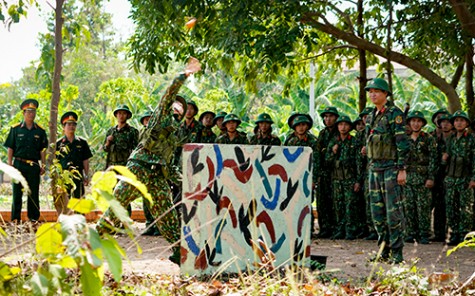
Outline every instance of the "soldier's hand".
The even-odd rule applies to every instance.
[[[45,172],[45,168],[41,166],[40,169],[40,175],[44,175],[46,171]]]
[[[475,188],[475,181],[471,180],[469,183],[469,188]]]
[[[449,157],[448,153],[443,153],[442,157],[442,161],[444,162],[448,162],[447,161]]]
[[[190,59],[189,59],[185,69],[185,74],[188,78],[188,76],[201,70],[201,66],[199,61],[195,58],[194,57],[190,57]]]
[[[335,144],[332,149],[333,153],[335,154],[339,153],[338,152],[339,145],[337,144]]]
[[[364,156],[366,156],[366,146],[363,146],[361,149],[361,154]]]
[[[111,141],[112,143],[114,139],[113,135],[109,135],[106,139],[107,139],[107,145],[111,143]]]
[[[355,183],[354,186],[354,192],[359,192],[361,188],[361,187],[360,183]]]
[[[397,183],[401,186],[405,186],[406,184],[406,170],[399,170],[398,172],[397,179]]]
[[[432,189],[434,185],[434,181],[429,179],[430,180],[426,180],[425,185],[425,187],[430,189],[431,187]]]

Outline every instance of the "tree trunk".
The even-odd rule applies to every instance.
[[[392,61],[405,66],[419,74],[426,79],[445,94],[448,99],[448,107],[451,112],[461,109],[461,104],[459,96],[454,88],[449,83],[426,66],[418,61],[398,52],[391,51],[390,53]],[[388,57],[388,53],[385,48],[361,38],[351,33],[343,31],[328,23],[321,23],[314,19],[311,15],[303,17],[303,21],[310,24],[315,28],[323,32],[331,35],[356,47],[370,52],[381,57],[386,58]]]
[[[60,87],[62,66],[63,47],[62,46],[62,35],[63,17],[62,15],[64,0],[56,0],[55,17],[55,59],[52,90],[52,98],[50,106],[50,110],[49,131],[50,135],[47,159],[47,165],[50,167],[55,157],[57,134],[58,111],[58,107],[60,99],[61,91]],[[51,188],[53,197],[56,201],[57,195],[56,185],[57,183],[57,175],[52,172],[51,178],[52,178]]]
[[[386,63],[387,78],[389,89],[391,93],[393,92],[392,73],[391,55],[392,49],[391,29],[392,23],[392,14],[393,6],[391,1],[386,1],[388,2],[389,10],[388,8],[389,14],[389,19],[387,23],[386,49],[387,53],[387,65]],[[391,95],[390,99],[393,103],[395,98]]]
[[[467,3],[463,0],[449,0],[450,3],[457,16],[458,19],[466,33],[473,38],[475,38],[475,17],[470,11],[468,3]]]
[[[362,49],[359,49],[359,90],[359,101],[358,99],[359,112],[362,112],[366,105],[366,97],[367,97],[365,89],[368,80],[367,77],[367,68],[366,51]],[[363,12],[364,14],[363,7],[363,0],[358,0],[358,5],[357,3],[358,11],[357,25],[358,27],[358,36],[364,40],[364,31]]]
[[[469,115],[472,119],[475,113],[474,99],[473,78],[473,71],[474,67],[473,62],[473,57],[474,53],[473,48],[471,42],[469,42],[468,46],[468,50],[466,56],[466,62],[465,83],[466,97],[467,105],[469,109]]]

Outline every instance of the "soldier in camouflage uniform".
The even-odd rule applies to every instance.
[[[432,199],[434,236],[433,241],[444,242],[446,241],[447,230],[446,221],[445,188],[444,181],[446,174],[446,166],[441,164],[442,154],[445,151],[446,141],[453,132],[453,127],[450,121],[451,114],[445,109],[441,109],[432,116],[433,121],[437,128],[431,135],[435,137],[437,145],[437,164],[438,162],[437,170],[434,182],[435,182],[434,186],[432,189]],[[437,134],[437,132],[440,127],[441,132]],[[436,118],[438,118],[436,122]]]
[[[409,148],[409,144],[405,130],[404,113],[397,107],[389,103],[387,97],[391,94],[387,82],[380,78],[376,78],[365,88],[375,106],[374,110],[367,116],[366,131],[367,136],[366,149],[369,165],[369,191],[373,221],[378,234],[378,245],[385,243],[381,259],[390,259],[392,263],[399,263],[403,261],[403,251],[405,231],[405,219],[402,194],[402,188],[406,183],[406,161]]]
[[[131,126],[126,121],[132,117],[132,113],[127,105],[120,105],[112,112],[117,119],[117,125],[109,129],[106,134],[106,138],[103,145],[103,150],[107,152],[106,169],[110,166],[115,165],[120,165],[125,166],[128,158],[135,147],[137,146],[139,133],[137,129]]]
[[[222,135],[217,138],[216,143],[221,144],[249,144],[246,134],[237,130],[237,129],[241,122],[240,118],[234,114],[227,114],[224,118],[222,125],[226,128],[226,133]]]
[[[216,115],[214,112],[210,111],[205,111],[200,115],[199,120],[199,121],[202,125],[201,133],[199,137],[200,141],[200,143],[215,143],[215,141],[217,137],[212,130],[212,128],[214,125],[214,119]]]
[[[219,111],[216,115],[213,120],[213,124],[216,126],[219,132],[217,135],[217,137],[218,137],[225,134],[226,133],[226,129],[223,123],[224,117],[228,114],[224,111]]]
[[[420,130],[428,123],[421,111],[412,111],[407,116],[407,120],[412,130],[410,137],[410,149],[407,164],[407,183],[404,189],[405,199],[405,208],[407,220],[406,242],[412,242],[415,240],[422,244],[429,244],[430,231],[431,225],[431,201],[432,197],[430,189],[434,186],[435,173],[437,168],[436,164],[437,158],[437,148],[435,139],[429,134]]]
[[[333,207],[331,181],[331,167],[326,163],[325,158],[326,150],[331,139],[335,138],[338,134],[338,130],[335,125],[335,123],[339,115],[337,109],[334,107],[326,107],[320,114],[324,122],[325,128],[321,130],[318,136],[317,141],[318,146],[317,153],[319,157],[318,168],[317,205],[318,219],[320,230],[318,237],[323,238],[328,238],[333,236],[335,221],[335,216]]]
[[[449,137],[447,142],[446,149],[442,157],[442,163],[447,165],[447,174],[445,179],[446,195],[446,199],[447,223],[451,230],[449,245],[456,245],[462,241],[467,233],[472,230],[474,194],[473,189],[475,185],[475,138],[467,130],[470,124],[470,120],[468,116],[464,111],[458,110],[451,116],[451,122],[454,127],[456,132]]]
[[[350,118],[346,115],[340,114],[336,122],[339,133],[336,137],[331,139],[326,150],[326,162],[331,165],[332,188],[333,192],[332,196],[334,203],[336,226],[336,232],[332,239],[343,239],[352,240],[356,239],[361,230],[356,228],[361,226],[357,221],[358,207],[357,209],[358,202],[356,193],[362,188],[357,179],[357,163],[356,158],[358,151],[357,139],[349,134],[352,129],[353,124]]]
[[[166,92],[155,109],[145,130],[142,134],[138,145],[131,155],[127,164],[127,168],[136,175],[138,179],[145,184],[153,200],[151,211],[155,218],[162,217],[156,223],[163,237],[169,242],[173,244],[173,254],[169,259],[179,265],[180,247],[175,245],[180,239],[180,224],[177,211],[170,210],[173,206],[172,193],[166,179],[172,178],[169,174],[173,171],[172,162],[178,139],[175,134],[179,124],[176,118],[180,118],[180,114],[184,114],[187,106],[185,101],[176,95],[186,78],[190,75],[200,70],[200,63],[195,59],[190,59],[185,71],[176,78]],[[114,195],[125,207],[134,200],[142,196],[139,190],[121,179],[114,190]],[[109,232],[120,222],[110,208],[99,221],[96,227],[99,233]]]
[[[256,125],[254,135],[250,139],[250,144],[255,145],[274,145],[281,146],[281,141],[276,135],[272,134],[272,126],[273,122],[269,114],[263,113],[258,115],[257,119],[255,122]]]
[[[311,117],[307,114],[298,113],[294,113],[289,117],[288,122],[289,127],[295,131],[288,135],[284,142],[284,146],[304,146],[312,148],[313,152],[312,171],[312,204],[315,198],[313,193],[317,183],[317,172],[319,159],[319,155],[316,153],[318,148],[317,139],[314,135],[310,133],[310,130],[313,125],[313,121]],[[314,237],[314,226],[315,220],[312,216],[311,223],[311,227],[310,232],[311,237]]]

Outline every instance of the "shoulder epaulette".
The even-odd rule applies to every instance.
[[[15,124],[11,126],[11,128],[15,128],[21,125],[21,121],[20,123]]]

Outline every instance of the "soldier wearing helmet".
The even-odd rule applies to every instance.
[[[272,134],[272,124],[274,123],[269,114],[265,113],[260,113],[255,121],[256,127],[255,125],[254,134],[250,139],[250,144],[257,145],[277,145],[277,146],[281,145],[281,141],[276,135]]]
[[[230,113],[225,116],[222,124],[226,129],[226,133],[222,135],[217,138],[216,143],[221,144],[249,144],[246,134],[243,132],[238,131],[237,127],[238,128],[241,123],[241,119],[237,115]]]

